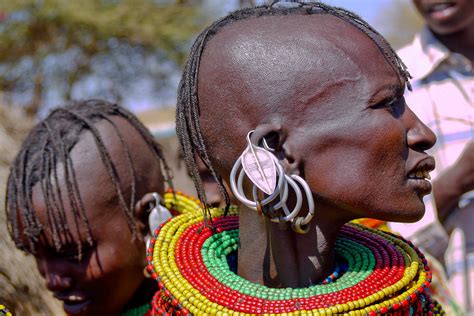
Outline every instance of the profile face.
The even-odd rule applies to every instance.
[[[444,34],[451,34],[462,30],[474,22],[474,1],[468,0],[433,1],[431,0],[413,0],[414,4],[419,12],[424,18],[429,26],[435,33]]]
[[[424,212],[422,197],[430,192],[432,186],[426,179],[428,172],[434,168],[434,159],[423,152],[434,145],[435,136],[415,115],[407,106],[403,97],[405,87],[404,82],[394,67],[385,58],[373,42],[363,33],[346,22],[330,16],[285,16],[251,20],[225,27],[210,43],[201,63],[200,80],[211,79],[199,95],[203,130],[211,140],[224,133],[226,122],[215,121],[211,128],[204,124],[209,121],[204,108],[209,104],[239,104],[239,116],[233,114],[233,109],[225,108],[222,113],[216,113],[216,105],[210,117],[238,117],[241,121],[233,124],[240,134],[243,142],[245,138],[245,125],[254,128],[259,124],[277,122],[281,127],[285,153],[299,165],[299,171],[311,188],[317,205],[336,207],[348,218],[366,217],[407,222],[420,219]],[[240,86],[240,92],[231,96],[239,101],[232,100],[223,86],[217,96],[208,87],[215,87],[219,76],[230,87]],[[217,147],[211,155],[223,158],[226,153],[223,147]],[[217,46],[229,55],[218,60]],[[247,34],[244,41],[239,34]],[[242,72],[236,76],[235,68]]]
[[[47,287],[55,297],[63,302],[65,312],[70,315],[117,315],[130,300],[144,279],[143,270],[145,263],[145,244],[137,238],[133,240],[126,216],[120,207],[115,187],[111,181],[103,164],[94,140],[89,132],[84,132],[70,154],[74,165],[80,193],[94,243],[91,247],[87,241],[87,231],[74,214],[65,189],[63,191],[64,206],[69,233],[61,234],[62,241],[66,244],[60,252],[56,251],[51,233],[45,230],[36,246],[35,258],[40,272],[46,280]],[[113,158],[122,181],[128,185],[131,179],[122,145],[109,123],[102,121],[95,125],[98,129],[112,157],[125,157],[121,160]],[[32,200],[37,216],[42,224],[48,227],[48,214],[40,184],[36,184],[33,188]],[[136,131],[135,149],[153,156]],[[60,188],[67,188],[62,166],[57,167]],[[132,129],[127,121],[117,118],[121,130]],[[82,245],[82,260],[78,259],[77,241]],[[149,171],[159,175],[159,170],[149,164]],[[76,231],[76,221],[80,229]]]

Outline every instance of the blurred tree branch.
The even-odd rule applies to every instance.
[[[170,62],[180,65],[184,60],[189,43],[189,39],[201,29],[208,19],[199,9],[202,1],[170,0],[83,0],[79,1],[57,0],[10,0],[0,3],[0,87],[6,94],[11,93],[30,94],[30,99],[26,103],[28,112],[34,115],[42,105],[45,92],[45,85],[57,85],[53,88],[65,98],[69,97],[75,85],[97,71],[97,59],[113,64],[113,59],[122,59],[120,70],[108,65],[108,76],[113,78],[124,87],[140,72],[149,72],[153,77],[153,69],[148,68],[144,62],[148,58],[156,58],[163,62]],[[141,64],[132,62],[141,58]]]

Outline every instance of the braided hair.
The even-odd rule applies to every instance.
[[[306,15],[317,14],[334,16],[354,26],[370,38],[393,68],[399,73],[406,83],[409,89],[411,89],[408,81],[411,77],[406,67],[390,45],[379,33],[360,17],[353,13],[341,8],[331,6],[318,2],[304,2],[294,1],[284,2],[274,1],[272,4],[238,10],[215,22],[203,31],[196,39],[191,49],[178,89],[176,124],[177,133],[188,170],[192,177],[200,199],[205,205],[205,218],[210,216],[208,205],[197,167],[195,153],[199,156],[207,167],[218,184],[221,193],[225,199],[228,210],[230,203],[229,195],[224,186],[221,177],[217,174],[208,154],[200,127],[198,93],[197,89],[199,69],[202,54],[209,40],[220,30],[227,25],[243,20],[265,16]]]
[[[130,230],[136,238],[138,232],[133,215],[137,183],[135,166],[132,159],[130,149],[119,130],[118,125],[110,118],[113,116],[122,117],[138,132],[149,147],[157,160],[161,162],[167,183],[171,188],[171,171],[164,158],[162,150],[151,134],[135,116],[125,109],[115,104],[100,100],[75,101],[67,106],[55,109],[42,121],[35,126],[25,140],[10,169],[7,186],[6,208],[9,232],[17,247],[26,251],[34,252],[35,245],[44,227],[40,222],[35,212],[32,201],[32,188],[39,183],[45,200],[47,224],[51,231],[55,249],[59,251],[63,245],[61,234],[70,232],[72,228],[67,225],[65,207],[61,194],[67,194],[71,209],[76,219],[75,229],[79,232],[81,224],[86,230],[87,241],[91,246],[93,242],[90,227],[79,192],[79,188],[70,153],[74,146],[79,141],[83,131],[87,130],[91,133],[98,149],[101,160],[107,171],[108,177],[115,187],[120,207],[126,216]],[[124,191],[121,187],[118,172],[95,124],[102,119],[110,123],[123,146],[131,176],[130,191],[130,202],[126,202]],[[66,183],[65,187],[60,187],[58,180],[58,173],[57,166],[62,163]],[[81,255],[81,244],[77,243],[79,255]],[[24,244],[21,234],[25,236],[28,244]]]

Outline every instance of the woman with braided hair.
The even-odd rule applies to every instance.
[[[205,203],[206,199],[198,173],[195,154],[201,159],[220,185],[222,195],[229,201],[224,181],[229,184],[240,203],[238,213],[233,208],[221,210],[209,208],[175,217],[156,232],[148,257],[149,267],[160,289],[153,302],[153,313],[181,315],[431,315],[444,313],[428,292],[432,274],[423,254],[407,240],[391,234],[347,222],[363,217],[410,223],[421,218],[424,212],[422,197],[430,192],[429,172],[434,168],[434,159],[424,152],[435,144],[434,134],[417,118],[404,101],[403,94],[409,78],[407,70],[386,40],[354,13],[317,2],[290,1],[271,4],[234,12],[214,23],[200,34],[193,45],[178,91],[177,116],[177,132],[189,171],[193,176],[200,199]]]
[[[149,239],[151,226],[156,225],[156,218],[169,216],[169,212],[160,207],[159,196],[163,196],[166,181],[171,189],[171,175],[161,149],[147,129],[130,112],[115,104],[99,100],[89,100],[72,103],[54,110],[31,131],[11,167],[8,182],[6,208],[11,236],[19,248],[34,255],[40,272],[45,278],[48,288],[58,300],[63,301],[65,312],[70,315],[145,315],[150,309],[150,302],[157,289],[156,283],[145,276],[145,240]]]

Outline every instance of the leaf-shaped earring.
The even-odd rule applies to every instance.
[[[314,215],[314,202],[311,190],[304,179],[295,174],[289,175],[285,174],[282,166],[263,138],[263,148],[252,144],[250,137],[253,131],[250,131],[247,135],[247,146],[232,168],[230,176],[230,183],[231,189],[235,197],[242,203],[248,207],[268,217],[275,222],[291,222],[293,230],[298,233],[303,234],[309,232],[309,223]],[[245,174],[253,184],[252,193],[253,200],[248,199],[245,194],[243,187],[243,182]],[[306,198],[308,207],[308,211],[305,217],[296,216],[300,213],[304,198],[300,186],[303,188]],[[295,203],[291,212],[287,206],[288,192],[290,188],[294,191]],[[264,212],[264,206],[268,206],[276,212]],[[259,190],[266,195],[262,199],[258,192]]]
[[[253,145],[250,140],[250,136],[253,131],[250,131],[247,136],[247,147],[242,154],[237,160],[232,169],[230,177],[230,183],[232,191],[238,200],[250,208],[257,210],[257,202],[262,206],[267,205],[278,196],[285,183],[283,168],[280,165],[276,157],[266,149]],[[246,174],[253,185],[254,201],[247,199],[243,189],[243,179]],[[257,201],[257,189],[263,192],[268,196],[261,201]]]
[[[275,190],[277,174],[275,164],[272,158],[272,154],[265,149],[253,145],[250,140],[250,132],[247,137],[248,146],[241,156],[242,167],[250,181],[262,191],[268,195],[271,195]]]

